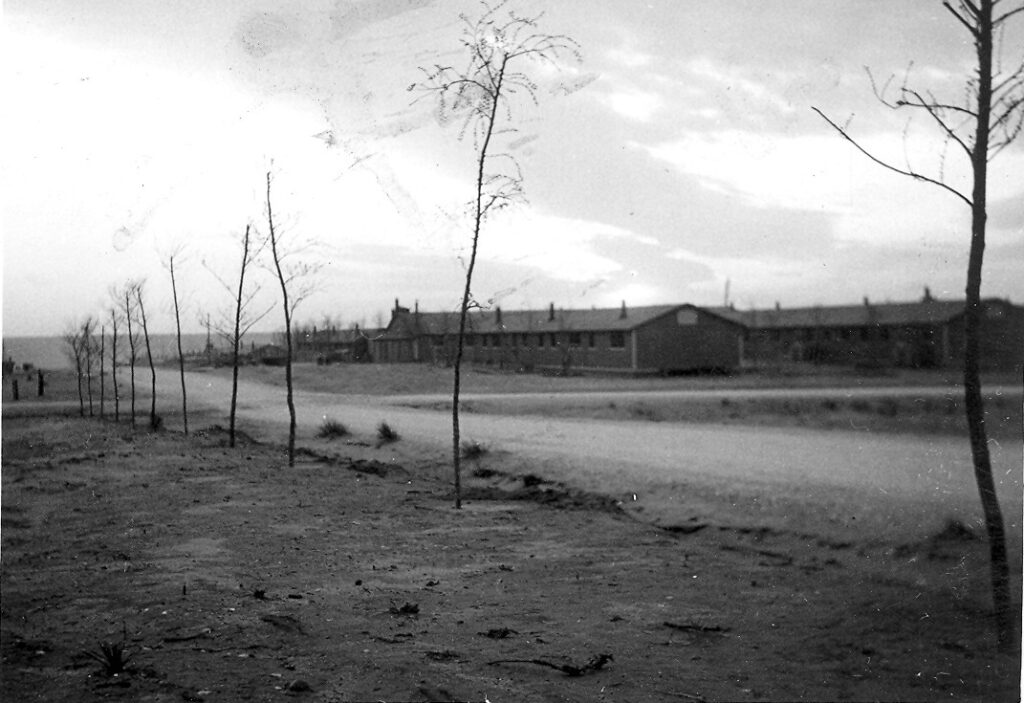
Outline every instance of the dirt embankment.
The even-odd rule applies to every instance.
[[[370,438],[307,442],[296,467],[288,469],[281,448],[245,441],[231,450],[222,431],[153,434],[95,420],[5,417],[3,426],[2,683],[3,700],[276,701],[420,700],[532,701],[799,700],[1018,700],[1019,656],[998,655],[991,647],[984,541],[954,525],[924,541],[888,544],[829,541],[808,533],[741,530],[705,521],[655,527],[629,518],[611,497],[580,494],[515,469],[507,456],[485,454],[469,464],[466,508],[452,509],[445,457],[402,440],[377,448]],[[124,672],[107,676],[89,652],[109,661],[121,646],[131,657]]]

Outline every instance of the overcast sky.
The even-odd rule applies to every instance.
[[[161,260],[180,246],[179,284],[186,292],[185,326],[195,332],[199,316],[227,309],[230,299],[210,272],[235,277],[238,238],[249,221],[265,232],[265,171],[274,171],[274,211],[287,238],[317,242],[305,255],[322,263],[318,292],[298,309],[297,319],[373,325],[386,318],[395,298],[431,311],[456,309],[471,232],[466,214],[474,177],[472,141],[458,141],[459,123],[439,121],[435,103],[407,91],[425,65],[460,61],[458,13],[480,7],[461,0],[135,0],[7,0],[6,4],[3,189],[3,334],[58,334],[74,319],[109,308],[108,287],[145,276],[158,330],[171,331],[170,282]],[[515,131],[499,145],[520,161],[528,202],[489,221],[482,237],[475,298],[513,308],[617,306],[668,303],[722,304],[726,296],[739,308],[918,299],[927,285],[938,298],[963,298],[970,214],[962,202],[941,191],[882,171],[844,142],[810,109],[817,105],[886,158],[937,174],[969,192],[966,164],[918,119],[912,121],[875,103],[865,65],[881,80],[912,65],[911,80],[957,99],[974,50],[938,0],[889,2],[806,0],[566,0],[512,4],[524,14],[542,11],[541,30],[572,35],[582,47],[582,62],[522,66],[539,81],[538,103],[514,103]],[[1024,303],[1024,140],[992,162],[984,293]],[[1024,17],[1006,40],[1008,58],[1024,44]],[[277,313],[262,328],[280,328]],[[268,297],[273,281],[261,270]]]

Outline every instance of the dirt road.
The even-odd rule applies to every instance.
[[[950,517],[978,526],[981,519],[967,441],[956,438],[811,430],[495,416],[463,414],[462,435],[521,461],[523,468],[580,488],[615,494],[648,519],[669,524],[690,520],[812,533],[826,532],[832,538],[885,539],[918,537],[936,530]],[[302,392],[296,394],[300,439],[313,436],[325,416],[344,422],[356,436],[372,438],[378,423],[385,420],[404,437],[436,452],[440,461],[450,446],[450,414],[445,411],[412,409],[390,405],[385,398],[341,396]],[[278,439],[285,437],[287,416],[283,389],[243,382],[238,396],[241,427],[259,427],[260,436]],[[1020,553],[1022,473],[1022,443],[992,444],[993,461],[1009,529]],[[191,404],[215,409],[226,417],[230,385],[224,378],[195,372],[187,379]],[[161,406],[170,409],[180,403],[172,374],[162,374]]]

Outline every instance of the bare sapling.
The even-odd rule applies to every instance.
[[[94,337],[95,319],[90,315],[85,320],[82,325],[81,336],[81,342],[83,346],[84,356],[84,363],[86,378],[86,392],[90,417],[94,416],[93,374],[94,368],[96,344]]]
[[[180,261],[180,248],[168,255],[166,263],[172,286],[172,297],[176,328],[176,343],[182,399],[183,434],[188,435],[188,421],[187,394],[184,359],[181,337],[180,308],[175,267],[176,258]]]
[[[137,359],[138,333],[133,330],[132,322],[136,312],[135,291],[138,283],[129,281],[124,286],[118,297],[124,299],[121,301],[126,327],[127,340],[129,345],[130,409],[130,421],[133,429],[136,425],[136,391],[135,368]]]
[[[251,264],[255,262],[262,250],[262,243],[258,240],[254,242],[251,233],[252,226],[247,224],[244,233],[239,242],[241,251],[237,288],[229,284],[208,266],[207,267],[218,281],[233,298],[233,305],[230,311],[224,314],[221,322],[215,325],[218,334],[230,344],[232,369],[232,385],[229,415],[229,447],[236,447],[236,424],[239,370],[241,365],[241,345],[243,337],[257,323],[273,310],[273,305],[258,313],[251,313],[251,306],[262,287],[258,285],[246,285],[246,275]]]
[[[72,324],[62,336],[66,348],[65,353],[75,366],[77,394],[79,402],[79,410],[81,418],[85,416],[85,399],[82,380],[84,371],[84,350],[81,341],[81,326],[77,324]]]
[[[106,384],[105,383],[105,326],[101,325],[99,339],[99,378],[100,386],[99,409],[99,416],[101,420],[105,418]]]
[[[421,69],[424,74],[422,82],[410,86],[410,90],[421,90],[437,97],[439,114],[443,119],[462,116],[463,123],[459,138],[472,134],[474,149],[475,196],[471,206],[472,230],[471,244],[460,305],[453,370],[452,435],[455,507],[461,508],[460,431],[460,397],[461,371],[469,310],[475,306],[472,289],[481,231],[488,215],[523,198],[523,178],[518,164],[512,153],[500,152],[494,141],[516,133],[513,108],[516,100],[523,97],[536,104],[536,84],[522,68],[531,61],[550,64],[567,54],[579,59],[578,44],[567,36],[541,33],[537,28],[539,17],[522,17],[511,11],[504,11],[505,2],[492,7],[482,2],[484,10],[477,20],[462,14],[463,32],[461,43],[468,64],[463,68],[439,65]]]
[[[1018,138],[1024,125],[1024,56],[1016,56],[1011,63],[1002,59],[1002,48],[1020,50],[1020,46],[1000,46],[1010,19],[1024,12],[1024,4],[993,0],[950,0],[941,4],[969,35],[975,48],[974,67],[949,98],[911,86],[909,73],[893,96],[890,81],[879,88],[872,77],[871,84],[877,98],[886,107],[921,116],[943,142],[969,164],[972,182],[971,188],[947,182],[945,153],[932,173],[876,155],[850,134],[849,123],[842,127],[816,108],[812,108],[841,136],[873,162],[892,172],[941,188],[965,204],[970,212],[970,244],[966,276],[963,354],[964,403],[975,476],[989,542],[992,591],[998,644],[1005,651],[1019,642],[1016,632],[1004,523],[992,472],[980,375],[981,356],[980,343],[983,306],[981,299],[982,270],[986,236],[988,163]]]
[[[114,420],[116,424],[120,421],[120,399],[119,395],[118,366],[119,316],[117,309],[113,306],[110,310],[111,328],[111,352],[110,356],[111,368],[111,376],[114,406]]]
[[[315,291],[315,275],[319,267],[305,262],[294,260],[300,249],[294,246],[285,246],[282,240],[282,233],[276,228],[273,215],[271,194],[272,174],[268,171],[266,175],[266,210],[268,229],[266,241],[270,246],[273,271],[280,285],[284,323],[286,398],[289,416],[288,461],[290,468],[295,465],[295,447],[297,426],[293,384],[293,364],[294,354],[293,347],[292,324],[294,314],[298,306]]]
[[[144,284],[140,280],[134,288],[136,309],[137,309],[144,339],[151,379],[151,397],[149,419],[150,430],[158,430],[161,422],[156,413],[156,374],[146,315],[143,295],[144,291]]]

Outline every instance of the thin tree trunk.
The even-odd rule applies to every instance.
[[[131,425],[134,429],[136,425],[136,397],[135,368],[137,355],[136,348],[136,341],[133,336],[132,323],[132,313],[130,301],[130,289],[126,288],[125,297],[125,307],[128,339],[130,354],[129,364],[130,368],[130,395]]]
[[[77,388],[80,410],[80,417],[85,417],[85,402],[82,383],[82,374],[83,376],[81,356],[82,352],[79,348],[75,350],[76,358],[76,370]]]
[[[158,420],[156,412],[156,376],[154,363],[151,348],[150,338],[148,334],[148,328],[141,291],[137,291],[137,301],[140,313],[140,320],[142,325],[149,366],[151,374],[151,405],[149,419],[150,430],[154,430],[158,429]]]
[[[176,338],[182,396],[182,402],[184,434],[188,436],[188,424],[187,397],[185,377],[184,361],[181,340],[180,314],[178,298],[176,290],[176,279],[174,269],[174,256],[172,255],[169,261],[170,274],[172,285],[172,294],[175,312],[176,332]]]
[[[105,328],[101,325],[100,346],[99,352],[100,362],[100,366],[99,370],[100,378],[100,390],[99,413],[100,419],[104,419],[105,415]]]
[[[478,169],[476,185],[476,202],[471,253],[467,269],[465,285],[461,303],[454,370],[452,412],[455,509],[461,509],[461,463],[460,402],[461,368],[464,350],[465,334],[471,290],[472,276],[475,268],[479,238],[483,216],[483,192],[487,152],[494,130],[505,67],[507,62],[507,57],[502,62],[496,78],[491,110],[477,163]]]
[[[92,348],[91,325],[87,324],[83,331],[85,355],[86,387],[90,418],[94,416],[93,390],[92,381],[92,368],[93,364],[92,355]]]
[[[1011,609],[1010,580],[1004,523],[994,483],[986,429],[980,372],[981,283],[987,219],[987,170],[992,91],[993,11],[991,0],[981,0],[979,11],[976,44],[979,64],[978,77],[978,106],[977,125],[972,155],[974,180],[972,203],[972,232],[966,286],[966,301],[964,323],[964,388],[965,408],[976,481],[983,510],[989,543],[994,612],[999,646],[1005,650],[1013,646],[1014,626]]]
[[[117,374],[117,348],[118,334],[116,313],[114,309],[111,310],[112,326],[111,370],[114,398],[114,407],[115,423],[119,423],[119,390]]]
[[[268,222],[273,260],[282,291],[285,326],[286,356],[286,396],[289,413],[289,424],[288,455],[289,467],[293,467],[295,462],[296,414],[293,391],[292,360],[291,312],[286,281],[284,274],[281,267],[272,215],[271,202],[271,174],[267,172],[267,206]]]
[[[236,420],[239,367],[239,353],[241,334],[241,323],[245,274],[249,256],[250,226],[247,224],[243,242],[243,251],[236,302],[236,308],[232,341],[232,386],[229,419],[229,447],[236,447]]]

